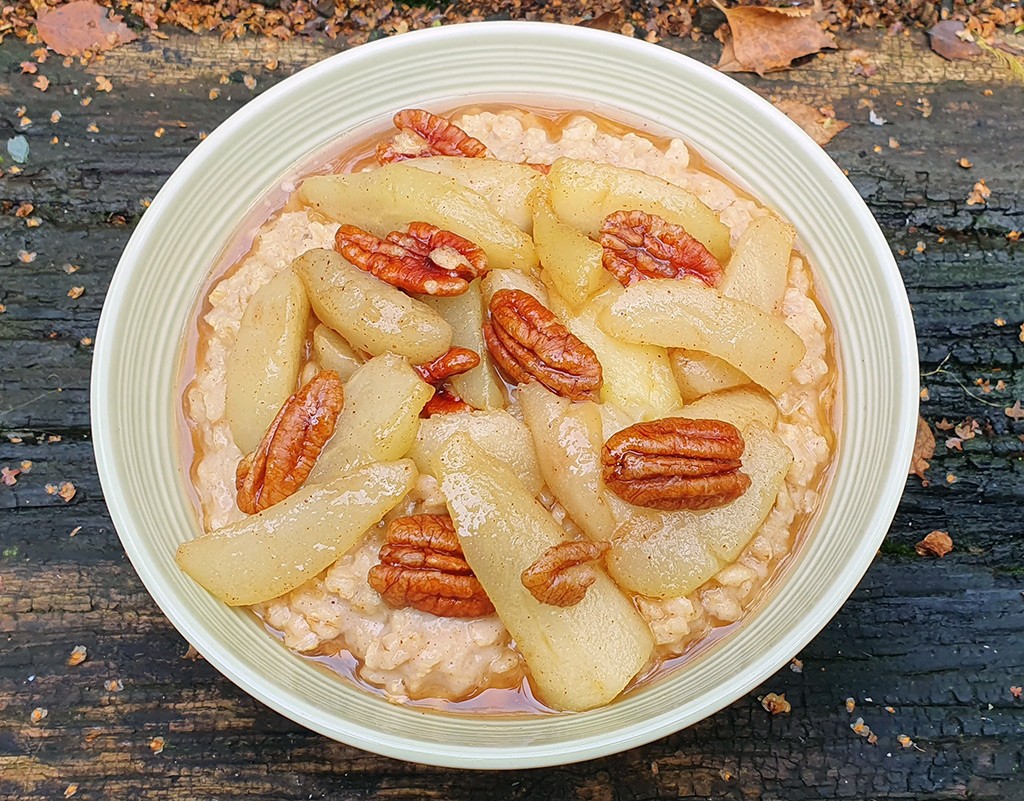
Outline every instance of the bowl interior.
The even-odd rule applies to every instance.
[[[486,23],[429,30],[362,46],[307,69],[258,97],[214,132],[179,168],[154,200],[122,257],[108,295],[97,338],[92,394],[92,414],[99,472],[110,510],[125,549],[150,592],[177,628],[224,674],[270,707],[325,735],[382,754],[439,765],[513,768],[570,762],[622,750],[684,727],[725,706],[778,669],[826,623],[860,580],[891,520],[905,480],[917,409],[916,348],[907,297],[887,245],[869,212],[842,173],[803,132],[767,103],[716,71],[665,49],[599,31],[535,23]],[[408,106],[446,108],[498,96],[541,105],[555,98],[634,117],[673,131],[734,174],[758,198],[794,222],[828,304],[843,357],[842,434],[834,475],[814,530],[771,595],[734,633],[687,664],[684,671],[606,707],[583,714],[530,718],[453,716],[388,704],[338,680],[278,645],[247,614],[225,607],[178,570],[173,559],[176,546],[197,534],[178,446],[175,411],[180,353],[194,303],[212,265],[243,219],[293,167],[363,123]]]

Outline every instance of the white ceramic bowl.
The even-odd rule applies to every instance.
[[[342,53],[285,80],[245,106],[198,146],[158,193],[123,254],[109,290],[97,336],[91,399],[97,462],[106,500],[123,545],[148,590],[179,631],[224,675],[276,711],[324,735],[381,754],[437,765],[483,768],[516,768],[573,762],[619,751],[666,735],[714,713],[759,684],[791,658],[825,625],[857,585],[889,526],[905,481],[916,421],[918,376],[914,330],[905,291],[888,247],[866,206],[835,164],[787,117],[728,77],[672,51],[627,38],[583,28],[533,23],[504,22],[454,26],[403,35]],[[175,418],[182,342],[201,286],[219,253],[256,202],[297,164],[361,123],[409,106],[443,108],[495,97],[566,100],[565,106],[596,107],[639,117],[672,131],[730,169],[753,194],[794,222],[832,315],[842,360],[841,435],[834,478],[815,527],[770,595],[736,630],[673,675],[601,710],[516,720],[444,715],[389,704],[323,672],[275,643],[252,618],[215,600],[175,567],[175,547],[199,532],[186,492]]]

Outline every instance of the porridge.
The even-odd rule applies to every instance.
[[[779,568],[815,509],[836,445],[831,425],[837,380],[828,324],[815,298],[813,277],[788,224],[713,172],[678,139],[657,139],[582,113],[553,117],[513,108],[491,108],[442,117],[410,109],[395,115],[396,133],[377,136],[374,160],[350,158],[343,170],[304,179],[282,211],[258,228],[251,251],[214,277],[199,315],[193,367],[185,377],[183,411],[192,446],[190,474],[205,535],[181,546],[177,561],[195,580],[229,604],[249,607],[292,650],[327,662],[387,699],[457,710],[483,696],[497,699],[489,710],[579,710],[599,706],[678,663],[747,613]]]

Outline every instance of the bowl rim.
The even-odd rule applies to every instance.
[[[385,756],[444,767],[511,769],[567,764],[619,752],[675,732],[726,707],[780,669],[828,623],[861,581],[894,517],[905,482],[892,475],[861,538],[855,559],[842,574],[844,578],[821,592],[811,610],[796,626],[779,637],[758,661],[755,669],[723,680],[718,698],[704,705],[686,722],[670,714],[569,743],[539,746],[523,745],[503,750],[486,746],[472,752],[382,733],[366,725],[347,722],[343,732],[275,697],[273,682],[236,663],[236,658],[222,649],[213,633],[176,608],[176,601],[135,541],[131,517],[126,508],[111,437],[117,422],[104,400],[118,357],[112,331],[122,308],[129,302],[130,279],[138,265],[138,253],[166,208],[177,201],[188,176],[213,155],[217,146],[277,102],[278,98],[350,61],[377,56],[428,38],[451,47],[483,36],[517,34],[530,38],[545,37],[556,43],[562,36],[625,52],[663,59],[699,72],[726,96],[743,98],[804,143],[805,155],[830,176],[834,185],[855,212],[860,229],[869,239],[876,266],[882,269],[897,335],[909,370],[901,386],[890,388],[898,395],[899,437],[891,444],[892,462],[910,462],[918,411],[918,370],[916,339],[910,306],[896,262],[873,215],[839,167],[804,131],[770,103],[736,81],[697,60],[667,48],[604,31],[542,22],[492,21],[419,30],[364,44],[335,54],[288,77],[238,109],[188,155],[161,188],[126,245],[109,286],[97,330],[90,391],[91,421],[98,475],[111,518],[128,557],[152,598],[178,631],[222,674],[255,699],[295,722],[328,737]]]

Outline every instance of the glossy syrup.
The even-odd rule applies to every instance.
[[[376,165],[373,153],[377,143],[393,135],[389,118],[370,122],[311,157],[300,161],[280,183],[249,214],[214,263],[208,279],[200,291],[181,356],[180,389],[181,403],[177,405],[182,461],[190,467],[188,487],[198,518],[202,518],[198,496],[193,487],[201,442],[185,415],[187,391],[195,377],[197,362],[202,359],[211,330],[204,318],[211,308],[208,298],[213,287],[240,267],[253,250],[258,229],[279,214],[303,209],[294,190],[302,178],[312,175],[359,171]],[[392,699],[381,688],[360,679],[357,660],[344,648],[302,657],[372,694],[419,709],[449,713],[498,716],[557,715],[568,714],[551,709],[534,696],[527,679],[513,687],[488,688],[468,699],[453,701],[441,698]],[[434,110],[453,120],[463,114],[486,112],[519,114],[525,125],[542,127],[555,138],[571,118],[583,115],[591,119],[603,133],[619,136],[632,132],[652,141],[662,151],[676,137],[644,120],[608,117],[601,109],[576,106],[572,110],[536,103],[500,101]],[[731,634],[772,595],[783,580],[815,517],[814,512],[797,518],[792,527],[795,532],[789,553],[772,564],[768,580],[761,586],[738,622],[713,625],[704,635],[691,642],[680,655],[655,660],[630,683],[619,698],[627,697],[672,673]],[[819,496],[824,494],[832,477],[839,418],[838,360],[827,305],[812,291],[812,296],[826,323],[827,360],[832,378],[821,407],[821,422],[833,457],[814,482]],[[754,200],[752,196],[691,146],[689,168],[704,172],[728,184],[739,197]],[[280,641],[283,635],[264,622],[266,630]]]

